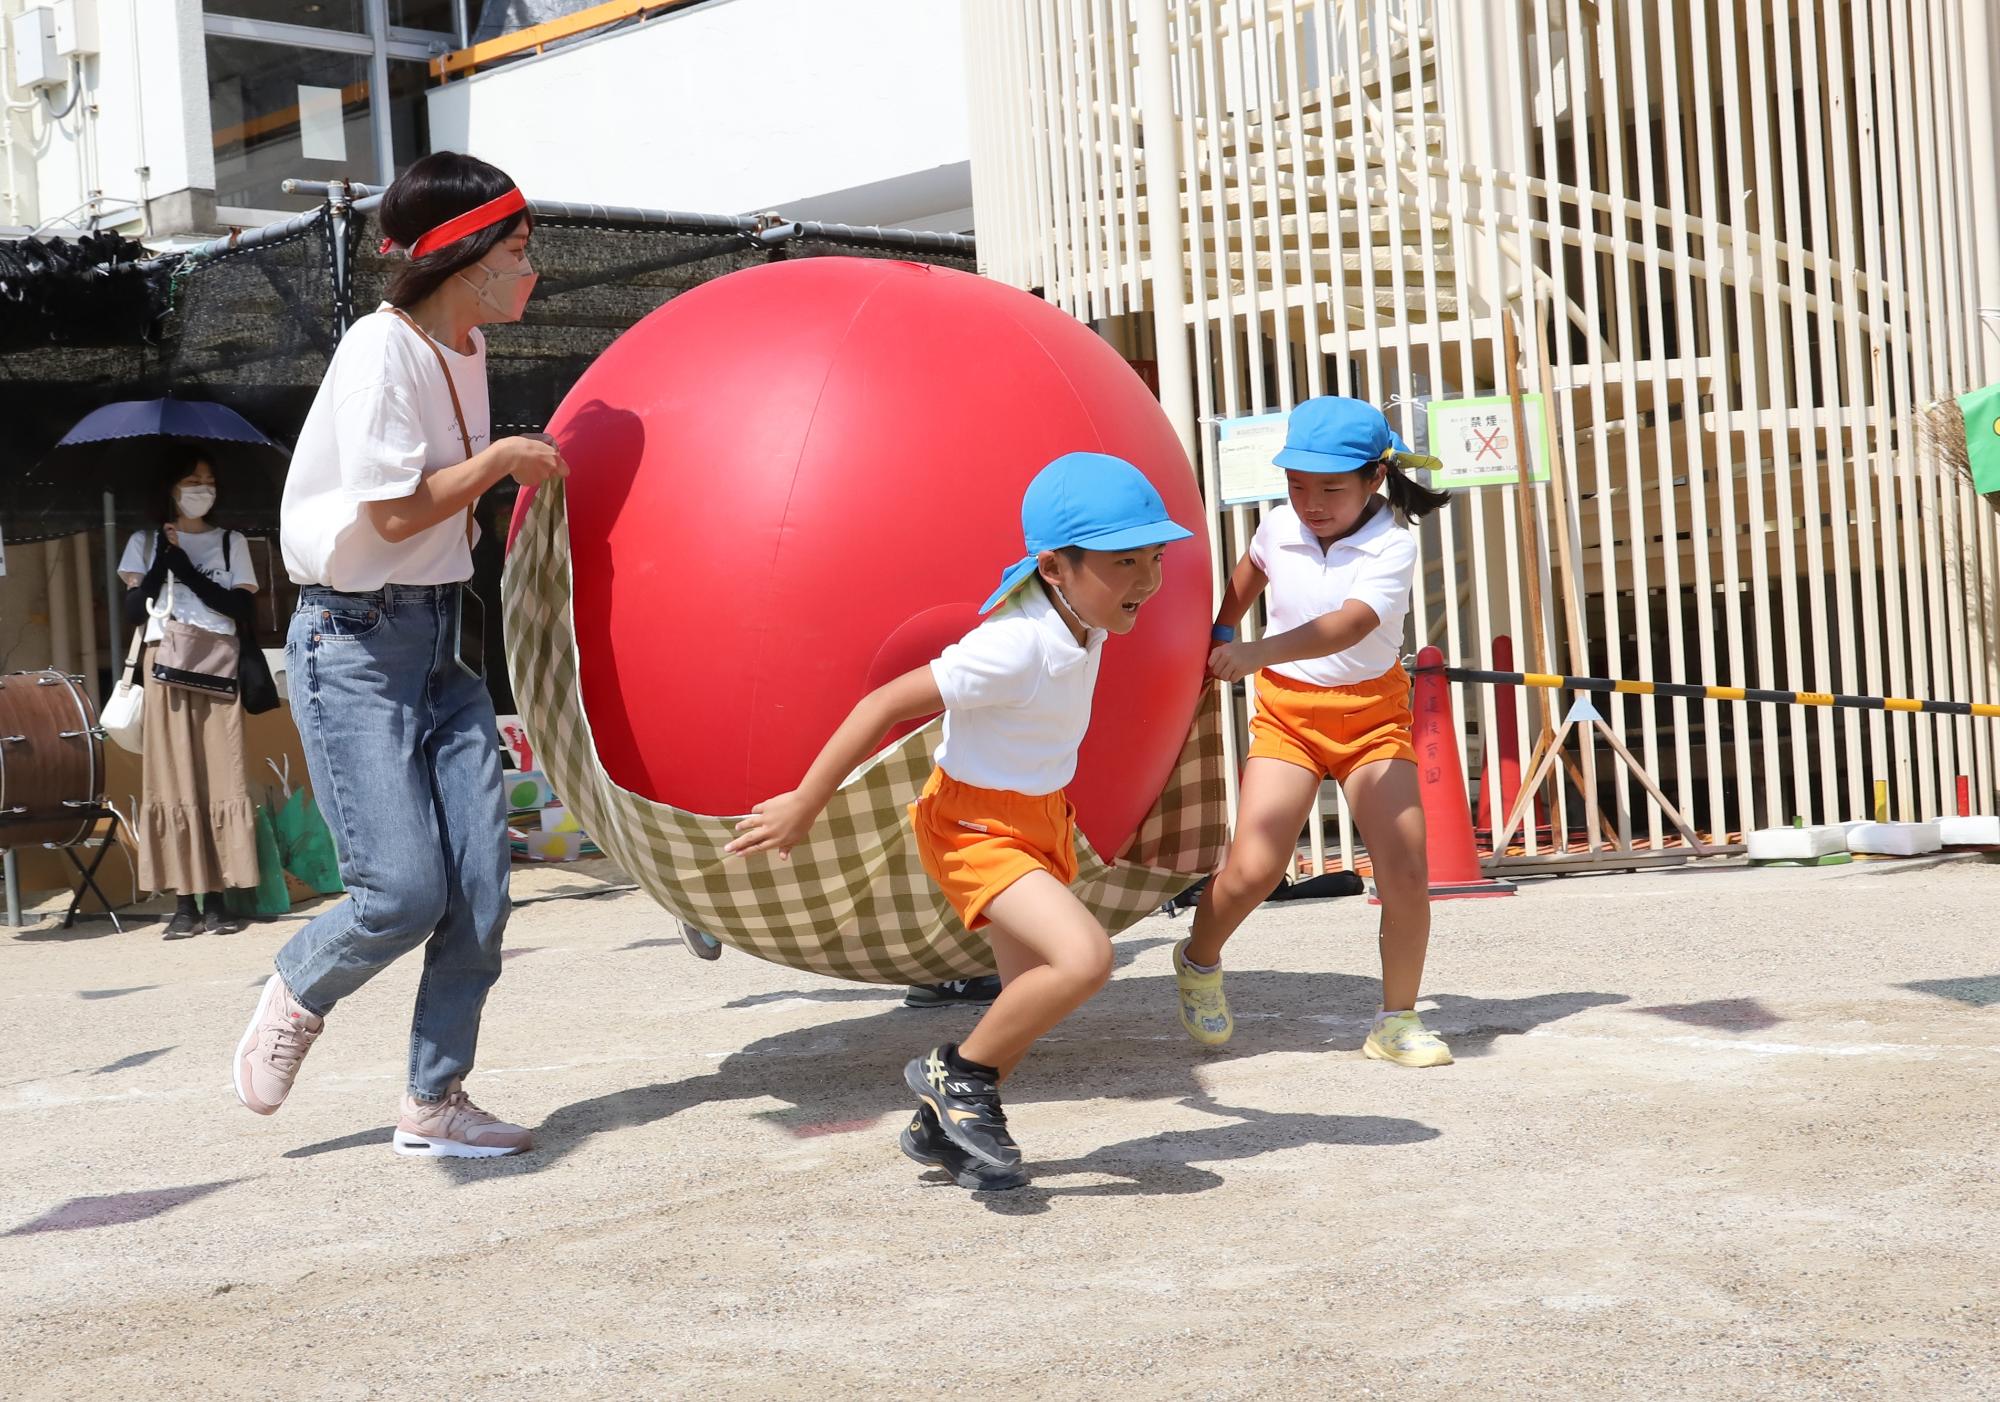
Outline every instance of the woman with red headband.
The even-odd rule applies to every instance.
[[[482,676],[480,607],[469,589],[475,503],[505,477],[530,487],[568,474],[552,439],[536,435],[490,440],[483,324],[518,321],[536,280],[526,252],[532,226],[523,196],[498,168],[448,151],[422,158],[388,188],[378,215],[391,244],[408,252],[377,312],[360,318],[341,339],[300,435],[283,496],[282,545],[289,574],[302,588],[286,644],[292,703],[317,800],[332,829],[349,898],[313,919],[282,948],[232,1063],[237,1097],[260,1115],[277,1111],[334,1006],[402,954],[425,945],[394,1150],[409,1155],[475,1157],[517,1153],[532,1146],[529,1132],[480,1110],[466,1095],[484,1001],[501,968],[501,942],[509,911],[508,853],[494,713]]]

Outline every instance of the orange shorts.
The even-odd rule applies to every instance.
[[[1412,738],[1411,685],[1399,662],[1388,672],[1372,681],[1329,687],[1303,682],[1265,670],[1256,677],[1257,710],[1251,721],[1250,758],[1264,757],[1282,760],[1341,782],[1362,765],[1384,760],[1416,758]]]
[[[1046,871],[1068,886],[1076,877],[1074,812],[1062,791],[1036,796],[978,787],[960,782],[936,768],[910,813],[922,864],[970,931],[987,924],[983,909],[1010,885],[1034,871]]]

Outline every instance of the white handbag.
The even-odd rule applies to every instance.
[[[135,630],[126,662],[113,693],[100,714],[100,725],[108,738],[129,752],[138,753],[142,751],[144,690],[141,667],[146,625]],[[151,618],[164,618],[171,609],[171,579],[163,596],[164,608],[156,609],[152,600],[147,600],[147,612]]]

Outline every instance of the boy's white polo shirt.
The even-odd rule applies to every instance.
[[[1338,686],[1370,681],[1387,673],[1399,661],[1418,545],[1415,531],[1399,524],[1385,500],[1359,531],[1325,548],[1288,503],[1271,511],[1253,537],[1248,555],[1269,581],[1269,637],[1288,631],[1334,611],[1353,598],[1367,603],[1379,617],[1378,626],[1353,647],[1332,656],[1276,664],[1269,670],[1295,680],[1318,686]]]
[[[1029,582],[988,618],[930,665],[946,709],[937,763],[951,778],[976,787],[1041,796],[1064,788],[1074,776],[1078,749],[1087,730],[1106,632],[1093,628],[1081,647],[1038,583]]]

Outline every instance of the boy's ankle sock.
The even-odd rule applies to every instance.
[[[176,901],[176,915],[197,916],[201,913],[196,896],[189,894],[179,894]]]
[[[972,1061],[961,1055],[957,1044],[947,1044],[944,1049],[944,1058],[948,1066],[956,1073],[997,1081],[999,1073],[997,1068]]]

